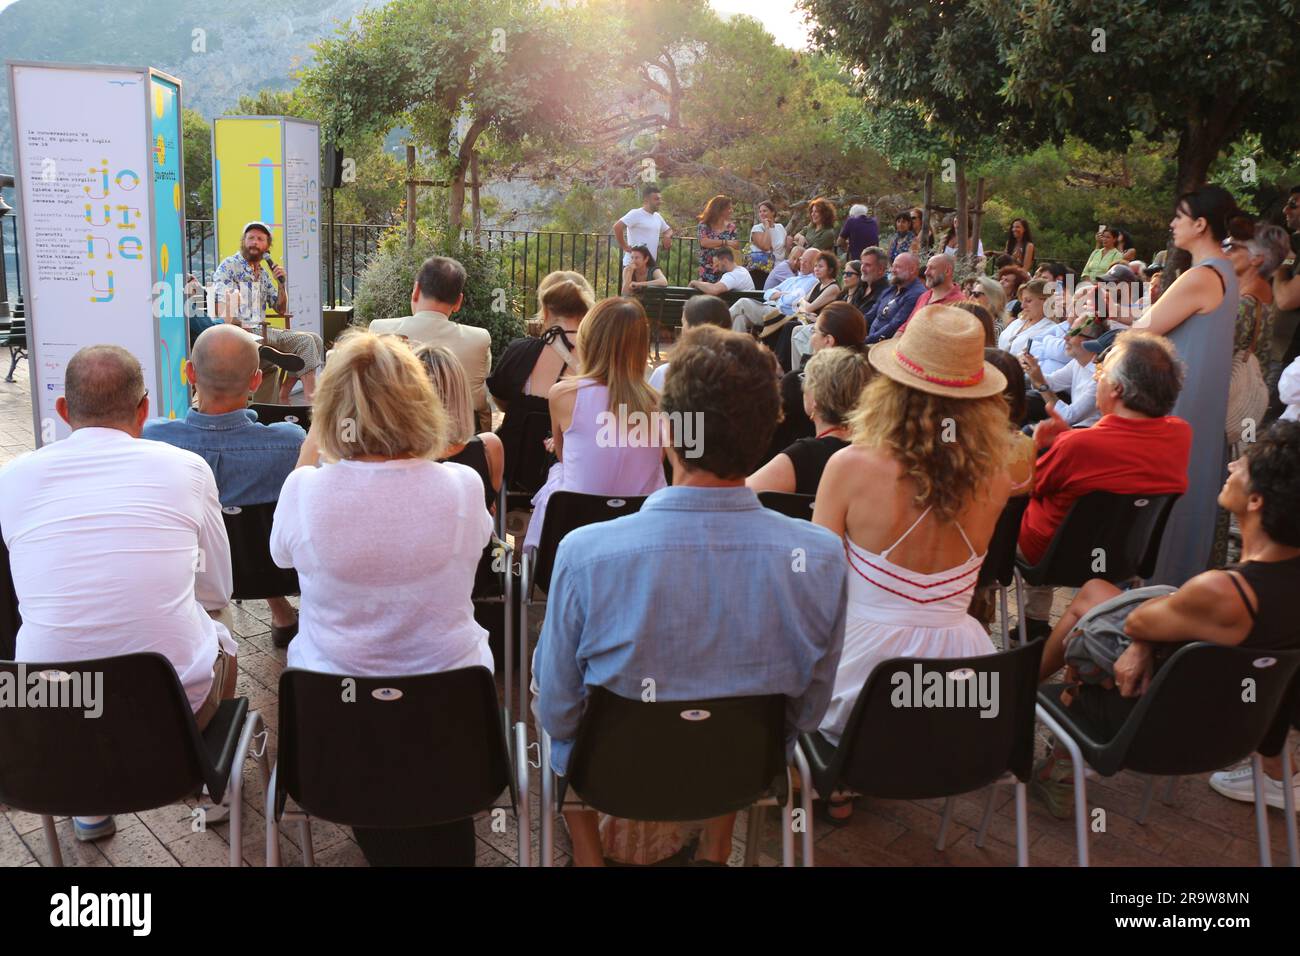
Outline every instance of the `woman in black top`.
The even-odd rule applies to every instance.
[[[1236,517],[1242,533],[1242,562],[1227,568],[1202,572],[1171,594],[1140,603],[1125,619],[1125,632],[1134,640],[1115,663],[1114,689],[1085,684],[1073,706],[1082,706],[1104,731],[1115,734],[1151,681],[1156,649],[1162,645],[1200,641],[1267,651],[1300,648],[1300,629],[1295,626],[1295,595],[1300,592],[1300,422],[1278,422],[1231,465],[1217,503]],[[1097,579],[1084,585],[1054,630],[1044,651],[1042,677],[1048,679],[1063,665],[1065,641],[1084,612],[1121,592],[1114,585]],[[1209,783],[1216,792],[1234,799],[1253,801],[1253,777],[1249,769],[1214,774]],[[1281,758],[1263,757],[1268,802],[1281,798]],[[1062,786],[1050,766],[1040,771],[1040,788]],[[1231,702],[1219,702],[1224,720],[1232,720]]]
[[[813,353],[832,347],[842,347],[865,354],[866,324],[863,314],[845,301],[828,305],[818,316],[811,343]],[[805,411],[803,401],[803,371],[790,371],[783,376],[780,383],[782,406],[782,419],[777,425],[764,462],[770,461],[798,439],[816,435],[813,423]]]
[[[501,440],[493,433],[473,434],[474,421],[468,380],[462,365],[454,354],[445,347],[423,344],[415,351],[445,408],[448,421],[448,444],[438,460],[466,465],[478,473],[483,483],[486,509],[495,515],[497,495],[504,474],[504,450]]]
[[[820,349],[808,360],[803,373],[803,407],[814,424],[815,436],[799,438],[746,480],[746,485],[756,492],[769,491],[814,495],[827,462],[834,453],[848,445],[848,420],[873,372],[864,352],[841,347]]]

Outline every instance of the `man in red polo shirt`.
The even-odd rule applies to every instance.
[[[937,304],[953,304],[964,299],[964,295],[954,281],[955,262],[948,254],[938,254],[930,257],[923,272],[926,290],[918,299],[909,317],[898,330],[895,337],[900,337],[908,321],[928,305]]]
[[[1183,371],[1173,344],[1166,338],[1142,332],[1127,332],[1119,336],[1102,360],[1096,361],[1097,405],[1102,417],[1094,426],[1074,430],[1057,414],[1039,424],[1033,434],[1039,453],[1032,495],[1022,522],[1018,545],[1022,557],[1036,564],[1076,499],[1092,491],[1153,495],[1186,492],[1192,428],[1185,420],[1169,416],[1183,384]],[[1050,633],[1051,587],[1029,588],[1026,603],[1027,626],[1031,639]]]

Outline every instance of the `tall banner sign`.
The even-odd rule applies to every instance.
[[[218,257],[222,259],[239,251],[245,224],[256,219],[269,225],[272,235],[271,258],[286,270],[291,328],[322,333],[320,139],[318,123],[287,117],[217,117],[213,129],[213,175]],[[270,319],[272,325],[284,326],[282,320]]]
[[[185,413],[188,397],[181,371],[187,348],[183,290],[185,260],[179,80],[149,68],[10,63],[8,67],[21,212],[21,234],[35,431],[38,446],[66,436],[70,429],[56,414],[55,402],[63,392],[66,363],[82,346],[113,343],[127,349],[140,361],[150,394],[151,414],[172,417]]]

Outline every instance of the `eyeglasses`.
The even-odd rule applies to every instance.
[[[968,294],[971,298],[980,297],[984,297],[988,294],[982,289],[972,288]]]
[[[845,277],[861,277],[861,273],[856,271],[846,270]]]

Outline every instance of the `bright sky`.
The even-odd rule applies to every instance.
[[[709,0],[709,5],[721,15],[745,14],[760,21],[779,44],[796,49],[806,49],[808,45],[808,31],[802,20],[803,14],[796,9],[794,0]]]

